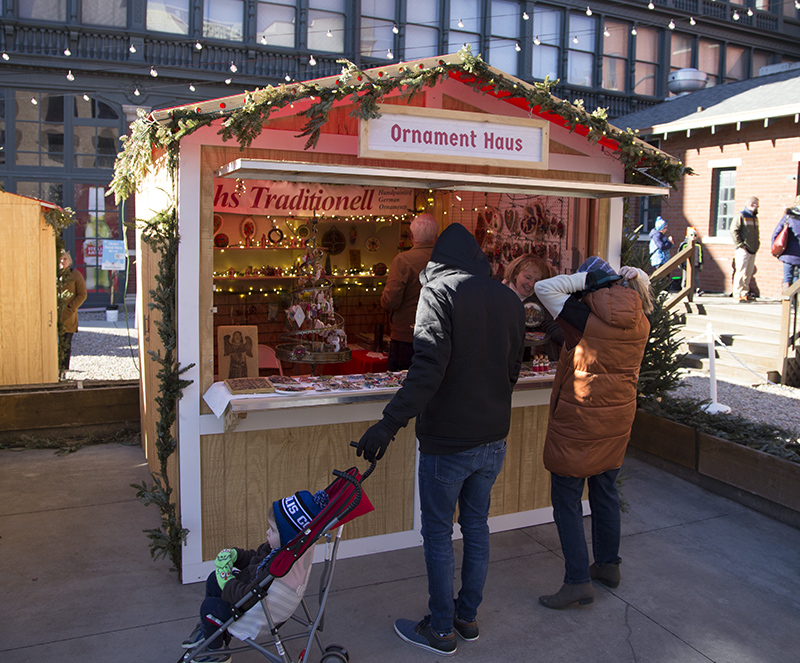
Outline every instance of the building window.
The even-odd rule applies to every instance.
[[[147,0],[147,8],[146,25],[148,30],[187,35],[189,31],[189,20],[190,16],[189,7],[190,0]]]
[[[541,8],[536,6],[534,10],[533,21],[534,44],[532,54],[532,76],[536,79],[543,80],[548,77],[552,80],[559,77],[559,52],[562,38],[561,21],[561,14],[560,10]]]
[[[89,25],[97,25],[117,27],[127,27],[127,0],[82,0],[81,7],[81,17],[82,23]]]
[[[6,164],[5,136],[6,136],[5,105],[5,98],[0,95],[0,165]]]
[[[340,53],[344,52],[345,46],[346,16],[346,7],[345,0],[309,0],[307,44],[309,49],[317,51]]]
[[[244,0],[212,0],[204,3],[203,18],[203,36],[207,38],[234,41],[242,41],[243,37],[244,5]]]
[[[769,65],[770,55],[769,53],[764,51],[754,50],[752,56],[752,71],[751,76],[758,76],[761,68]]]
[[[649,96],[656,96],[657,92],[658,68],[658,33],[655,29],[639,27],[635,38],[635,63],[633,92],[638,95]]]
[[[362,0],[361,9],[360,52],[362,56],[385,59],[395,48],[394,34],[393,29],[396,23],[396,7],[393,0]]]
[[[23,196],[35,198],[63,207],[68,204],[64,200],[64,188],[63,183],[38,181],[18,181],[16,184],[16,193]]]
[[[440,7],[438,0],[407,0],[406,7],[406,24],[404,30],[404,47],[405,59],[410,60],[439,55],[440,51],[439,17]]]
[[[639,216],[639,223],[641,226],[640,234],[648,235],[655,226],[656,219],[661,215],[662,203],[662,196],[649,196],[640,199]]]
[[[589,87],[593,87],[596,38],[596,20],[592,17],[581,14],[569,14],[569,44],[567,81],[571,84]]]
[[[274,0],[267,2],[259,0],[257,4],[256,25],[257,39],[260,43],[275,46],[296,48],[296,19],[297,11],[295,0]]]
[[[732,45],[728,45],[726,49],[726,72],[725,83],[733,82],[747,78],[747,54],[745,48]]]
[[[505,0],[491,0],[491,20],[489,52],[488,62],[494,66],[512,75],[518,75],[519,69],[519,53],[517,49],[519,43],[521,27],[521,12],[519,3]]]
[[[64,22],[66,19],[66,0],[19,0],[18,9],[20,18],[26,18],[39,19],[56,22]]]
[[[604,29],[602,41],[603,61],[602,87],[605,89],[623,92],[627,90],[626,78],[628,58],[628,42],[629,28],[627,24],[606,20],[604,24]]]
[[[735,215],[736,168],[720,168],[713,170],[713,193],[714,215],[712,227],[712,234],[716,236],[723,236],[728,233]]]
[[[64,163],[64,96],[16,90],[15,97],[17,111],[15,119],[16,147],[16,165],[21,166],[52,167],[62,167]]]
[[[108,292],[112,282],[118,272],[101,269],[103,240],[110,239],[122,239],[122,232],[118,210],[113,196],[106,197],[107,190],[104,186],[92,183],[79,183],[74,185],[73,193],[75,218],[74,233],[75,265],[83,272],[88,292]]]
[[[670,70],[673,71],[692,67],[693,43],[693,38],[689,35],[678,33],[671,34]]]
[[[709,88],[719,84],[720,56],[720,43],[700,38],[698,50],[698,70],[705,72],[708,76],[708,81],[705,87]]]
[[[481,53],[481,43],[480,39],[482,24],[481,18],[483,14],[480,0],[451,0],[450,4],[449,35],[449,45],[448,52],[457,52],[465,43],[471,46],[473,53]]]

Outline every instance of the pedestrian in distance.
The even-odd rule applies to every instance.
[[[667,221],[658,215],[654,228],[649,233],[650,239],[649,248],[651,265],[656,269],[665,263],[670,259],[670,251],[674,245],[672,236],[667,236],[668,225]]]
[[[697,285],[697,281],[699,273],[703,267],[703,246],[699,239],[697,230],[689,225],[686,232],[686,236],[683,242],[678,247],[679,252],[683,251],[690,243],[694,246],[694,250],[690,258],[693,267],[691,288],[694,293],[701,296],[703,292]],[[684,263],[681,264],[682,275],[681,284],[682,288],[686,287],[687,269]]]
[[[438,222],[433,215],[425,213],[419,215],[411,222],[409,230],[413,245],[412,249],[397,254],[392,261],[381,297],[381,306],[389,311],[390,319],[390,342],[388,352],[387,368],[390,372],[409,369],[413,352],[413,332],[417,305],[421,288],[419,274],[428,262],[439,230]]]
[[[755,258],[760,245],[758,218],[759,198],[751,197],[747,199],[745,208],[733,223],[730,230],[735,249],[734,254],[734,264],[733,295],[741,303],[752,301],[756,298],[750,291],[750,284],[756,269]]]
[[[539,596],[540,603],[551,610],[589,604],[594,600],[593,579],[613,588],[620,583],[620,510],[616,479],[623,461],[636,410],[638,376],[650,329],[647,316],[652,310],[652,293],[647,275],[635,267],[623,267],[618,275],[602,258],[592,257],[583,263],[575,274],[558,276],[536,283],[536,294],[564,329],[565,339],[554,380],[543,456],[545,468],[551,473],[551,502],[565,563],[563,586],[555,594]],[[582,493],[588,480],[594,563],[590,566],[583,526]]]
[[[87,298],[87,290],[84,278],[80,271],[74,268],[71,255],[64,249],[59,259],[60,294],[59,309],[59,317],[62,327],[62,332],[59,339],[60,343],[59,374],[60,379],[65,379],[70,366],[72,341],[74,334],[78,332],[79,323],[78,310]]]
[[[382,419],[367,430],[358,443],[357,453],[369,461],[381,459],[398,430],[415,417],[419,454],[418,480],[424,554],[427,572],[430,614],[421,620],[397,619],[395,633],[408,643],[442,655],[453,655],[457,649],[456,632],[465,642],[479,638],[477,616],[489,565],[489,519],[490,493],[503,464],[510,425],[512,393],[520,372],[524,343],[524,310],[518,295],[491,276],[491,266],[475,238],[463,225],[451,224],[441,233],[432,251],[430,261],[420,275],[422,285],[414,329],[414,355],[404,383],[384,409]],[[460,588],[454,598],[453,520],[457,504],[463,544]]]
[[[774,243],[777,236],[785,225],[789,228],[786,246],[783,252],[778,258],[783,264],[782,291],[794,283],[798,278],[800,270],[800,196],[796,196],[791,207],[786,209],[784,214],[772,234],[771,243]]]

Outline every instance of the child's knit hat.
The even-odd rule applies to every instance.
[[[273,511],[275,522],[280,538],[281,545],[283,546],[290,542],[296,534],[309,525],[312,521],[328,503],[328,496],[326,492],[321,490],[312,495],[309,491],[305,490],[284,498],[273,503]]]
[[[659,216],[658,216],[655,223],[655,228],[659,231],[667,227],[668,224],[666,220]]]
[[[603,259],[597,256],[591,256],[584,261],[577,269],[577,273],[600,270],[612,276],[616,275],[615,270]]]

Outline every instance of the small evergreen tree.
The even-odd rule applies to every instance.
[[[649,318],[651,329],[643,358],[639,377],[638,390],[640,400],[651,398],[660,398],[677,386],[680,381],[679,373],[685,354],[680,352],[680,341],[678,337],[679,316],[667,310],[664,305],[668,296],[667,291],[670,281],[667,277],[651,283],[655,295],[654,309]],[[647,271],[650,266],[646,246],[638,241],[641,225],[634,228],[631,222],[626,202],[625,222],[621,254],[621,264],[633,266]]]

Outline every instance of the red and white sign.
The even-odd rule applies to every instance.
[[[483,114],[384,105],[380,107],[381,117],[361,122],[359,156],[424,161],[434,159],[438,162],[524,167],[540,169],[547,168],[549,123],[540,119],[516,118]]]
[[[242,193],[237,192],[235,179],[215,179],[214,211],[240,214],[307,217],[405,215],[413,212],[413,192],[408,189],[384,188],[369,188],[357,186],[249,180],[245,181],[246,190]]]

